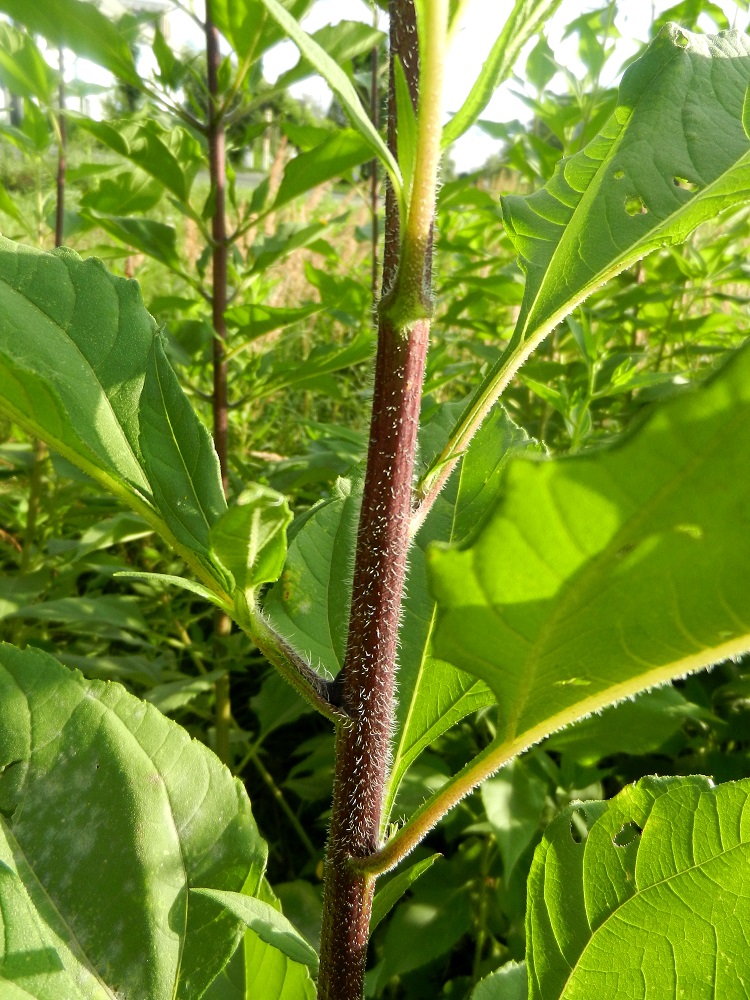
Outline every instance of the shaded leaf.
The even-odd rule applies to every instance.
[[[440,735],[467,715],[492,702],[492,696],[485,684],[446,661],[433,648],[436,607],[427,585],[426,549],[434,541],[463,540],[479,526],[496,501],[504,468],[511,457],[528,448],[536,449],[538,445],[516,426],[501,407],[497,407],[490,415],[472,442],[465,456],[431,510],[418,534],[410,555],[410,567],[403,613],[404,619],[399,656],[399,697],[397,706],[393,750],[393,763],[386,800],[390,809],[404,774],[421,752]]]
[[[349,480],[339,480],[332,500],[319,504],[294,524],[290,536],[288,556],[280,579],[265,598],[264,607],[277,631],[289,639],[294,647],[305,652],[314,668],[322,667],[331,675],[336,675],[343,664],[351,589],[353,543],[359,516],[360,497],[352,494]]]
[[[233,914],[257,934],[261,941],[272,946],[294,961],[317,969],[318,963],[317,953],[299,933],[291,922],[280,912],[263,900],[236,892],[199,888],[193,888],[193,893],[210,899]]]
[[[531,843],[540,829],[542,813],[546,802],[547,781],[542,779],[529,766],[528,757],[522,757],[510,762],[495,776],[482,783],[480,791],[487,816],[497,842],[503,863],[504,879],[509,879],[518,860]]]
[[[470,1000],[528,1000],[528,990],[526,966],[524,962],[518,963],[510,962],[480,982],[471,994]]]
[[[0,907],[4,924],[3,984],[9,979],[37,1000],[60,996],[70,1000],[110,1000],[116,994],[159,1000],[197,1000],[231,954],[239,937],[240,921],[187,892],[195,884],[228,892],[240,889],[251,871],[263,871],[267,850],[256,829],[244,789],[212,753],[152,707],[136,699],[117,684],[88,681],[38,650],[0,646],[0,862]]]
[[[436,860],[443,856],[440,854],[433,854],[392,877],[376,894],[373,900],[369,930],[370,936],[379,924],[390,911],[422,874],[429,869]]]

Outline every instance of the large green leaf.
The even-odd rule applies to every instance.
[[[216,456],[209,434],[190,407],[165,356],[157,326],[143,306],[137,284],[109,275],[99,260],[82,260],[71,251],[43,252],[2,240],[0,246],[0,411],[41,439],[135,508],[155,528],[165,536],[207,582],[218,576],[209,554],[209,528],[226,509]]]
[[[750,950],[746,939],[750,918],[750,780],[713,787],[706,778],[646,779],[626,789],[609,803],[588,803],[568,808],[550,824],[534,858],[529,881],[529,906],[527,916],[527,959],[530,1000],[581,1000],[599,996],[612,1000],[633,1000],[719,997],[723,1000],[744,1000],[750,987]]]
[[[13,21],[24,25],[33,35],[41,35],[56,46],[68,48],[108,69],[116,76],[135,86],[140,86],[141,81],[134,64],[133,57],[125,39],[110,19],[101,13],[95,4],[86,0],[44,0],[43,4],[24,0],[0,0],[0,11],[8,15]]]
[[[582,152],[561,161],[547,186],[529,197],[511,196],[502,200],[505,226],[519,254],[526,282],[519,318],[509,346],[478,389],[428,480],[463,451],[486,407],[500,395],[515,373],[545,336],[586,297],[617,274],[656,249],[680,243],[701,223],[714,219],[719,212],[739,206],[750,198],[750,140],[747,133],[746,91],[750,77],[750,38],[734,30],[711,36],[692,34],[671,24],[666,26],[643,54],[623,75],[616,110],[601,132]]]
[[[443,130],[443,145],[448,147],[476,123],[500,84],[509,77],[522,50],[526,44],[552,16],[560,4],[560,0],[517,0],[506,22],[463,105]]]
[[[434,643],[437,654],[488,683],[497,698],[501,719],[496,755],[504,759],[557,729],[600,708],[675,677],[750,649],[750,433],[750,346],[742,350],[704,386],[683,393],[649,413],[635,430],[613,447],[553,461],[516,460],[509,466],[500,502],[471,542],[451,549],[430,549],[431,576],[438,603],[438,622]]]
[[[152,707],[133,697],[117,684],[88,681],[40,651],[1,645],[0,650],[0,996],[13,987],[38,1000],[111,1000],[115,996],[153,1000],[196,1000],[229,959],[241,933],[240,922],[208,900],[193,896],[192,887],[238,892],[249,877],[261,878],[267,850],[257,831],[244,789],[208,750]]]
[[[601,133],[580,153],[560,163],[547,187],[527,198],[512,196],[503,200],[506,227],[519,253],[527,280],[517,331],[525,339],[554,327],[571,308],[603,283],[654,249],[683,241],[696,226],[750,197],[750,142],[743,126],[743,111],[750,70],[750,38],[736,31],[711,36],[691,34],[668,24],[622,79],[616,110]]]

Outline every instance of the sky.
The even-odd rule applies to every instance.
[[[471,88],[477,74],[513,5],[512,0],[469,0],[462,25],[453,44],[446,75],[448,82],[445,98],[446,117],[458,109]],[[616,26],[623,37],[617,44],[616,58],[612,60],[615,69],[637,49],[636,39],[645,40],[652,17],[673,6],[676,0],[627,0],[619,5]],[[581,13],[604,6],[605,0],[585,4],[579,0],[564,0],[557,14],[546,27],[547,39],[558,61],[575,72],[579,72],[576,38],[562,39],[566,24]],[[315,31],[323,25],[344,20],[372,21],[372,8],[368,0],[318,0],[302,25],[309,31]],[[498,143],[475,127],[455,145],[451,155],[459,172],[480,167],[497,149]],[[482,117],[486,119],[501,122],[528,117],[528,109],[513,92],[523,88],[521,84],[510,80],[498,90]],[[264,74],[271,81],[297,62],[298,52],[293,43],[286,40],[269,52],[264,63]],[[291,89],[294,96],[309,98],[325,111],[330,101],[330,92],[322,80],[312,77]],[[171,43],[177,47],[186,44],[199,44],[194,24],[185,16],[176,11],[171,24]],[[749,15],[741,12],[735,0],[717,0],[732,25],[746,29]],[[523,53],[518,66],[521,72],[525,60]],[[706,30],[713,30],[712,22],[706,22]],[[611,84],[612,80],[603,79],[603,84]]]

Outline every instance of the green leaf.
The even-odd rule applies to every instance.
[[[312,710],[309,703],[300,698],[298,694],[282,676],[275,670],[267,674],[263,681],[259,692],[250,699],[249,703],[258,723],[258,742],[262,741],[276,729],[292,723]]]
[[[357,131],[346,129],[334,133],[318,146],[293,158],[287,165],[272,209],[275,210],[298,196],[327,181],[338,177],[372,157],[372,151],[370,146]]]
[[[94,4],[85,0],[46,0],[42,3],[30,3],[26,0],[0,0],[0,11],[8,15],[13,21],[24,25],[32,35],[41,35],[55,46],[68,48],[80,55],[104,67],[121,79],[139,88],[142,83],[136,70],[132,54],[125,39],[111,20],[100,12]]]
[[[508,467],[499,504],[470,542],[452,549],[433,547],[429,554],[432,584],[438,601],[438,622],[434,645],[437,654],[488,683],[496,696],[502,718],[496,746],[511,754],[595,710],[681,675],[750,649],[747,595],[750,590],[750,482],[745,472],[750,462],[750,348],[743,349],[705,386],[685,392],[651,411],[635,430],[613,447],[553,461],[515,461]]]
[[[480,982],[471,994],[470,1000],[528,1000],[528,990],[526,964],[510,962]]]
[[[314,949],[299,933],[287,918],[270,904],[259,899],[236,892],[199,888],[192,890],[193,894],[203,896],[212,900],[231,913],[257,934],[260,940],[280,951],[294,961],[318,969],[318,956]]]
[[[36,98],[46,106],[51,105],[56,81],[56,74],[47,63],[30,35],[18,31],[10,25],[3,23],[0,26],[0,83],[12,94],[27,98]]]
[[[389,879],[386,883],[376,894],[373,900],[369,930],[370,936],[379,924],[390,911],[422,874],[429,869],[436,860],[442,857],[438,852],[412,865],[408,868]]]
[[[307,965],[292,961],[282,952],[264,941],[251,929],[245,933],[243,946],[236,954],[227,971],[233,977],[232,981],[239,986],[238,1000],[257,997],[263,1000],[315,1000],[316,990]],[[264,878],[255,895],[279,911],[282,906]],[[205,1000],[225,1000],[211,994]]]
[[[110,276],[99,260],[82,260],[71,251],[44,252],[19,246],[3,239],[0,243],[0,411],[49,445],[131,506],[175,547],[208,586],[217,591],[217,571],[210,558],[209,529],[226,509],[216,455],[208,433],[190,407],[166,359],[156,325],[143,306],[137,283]]]
[[[133,248],[157,260],[176,272],[181,272],[181,264],[177,250],[175,228],[169,225],[145,218],[121,217],[98,215],[91,218],[112,237]]]
[[[408,198],[412,189],[417,151],[417,126],[415,110],[411,98],[408,82],[400,59],[397,54],[393,62],[394,83],[398,123],[397,134],[398,162],[404,179],[404,187]]]
[[[560,0],[517,0],[480,73],[463,105],[443,130],[443,147],[450,146],[478,120],[500,84],[509,77],[524,46],[546,23],[560,5]]]
[[[160,201],[164,193],[163,187],[160,183],[141,171],[133,172],[122,169],[116,176],[102,178],[97,187],[84,193],[80,200],[81,208],[103,214],[121,214],[125,216],[149,211]]]
[[[83,625],[90,629],[113,628],[128,631],[147,632],[147,625],[135,598],[127,596],[111,596],[62,598],[22,607],[9,616],[29,620],[58,622],[72,627]]]
[[[250,64],[259,59],[264,52],[283,38],[283,32],[276,23],[268,18],[261,0],[210,0],[212,21],[231,44],[241,62],[248,60]],[[310,8],[312,0],[283,0],[284,5],[295,18],[302,18]]]
[[[232,605],[214,592],[198,583],[189,579],[172,575],[133,571],[122,571],[114,574],[115,577],[144,580],[156,584],[162,590],[170,586],[175,586],[193,593],[214,604],[221,609],[227,612],[231,611]]]
[[[254,590],[262,584],[276,581],[282,573],[287,549],[286,530],[293,519],[285,497],[268,487],[252,483],[213,526],[210,533],[211,548],[216,558],[233,576],[236,586],[245,592]]]
[[[180,680],[171,681],[156,685],[147,692],[144,699],[156,707],[159,711],[165,714],[175,711],[194,700],[198,695],[212,690],[216,681],[226,674],[226,670],[218,669],[197,677],[185,677]]]
[[[202,157],[199,143],[182,128],[175,124],[168,132],[152,120],[134,126],[126,121],[113,123],[95,121],[84,115],[73,114],[69,112],[68,116],[73,118],[78,126],[90,133],[100,142],[138,166],[173,194],[181,204],[188,204],[192,183]],[[121,215],[127,214],[123,208],[113,214]]]
[[[23,103],[24,107],[23,121],[20,127],[22,132],[28,139],[34,152],[41,155],[48,150],[53,140],[53,134],[47,117],[33,100],[25,98]]]
[[[547,749],[572,753],[577,761],[592,764],[613,754],[624,753],[635,755],[655,752],[683,727],[688,719],[711,719],[710,713],[693,704],[671,685],[643,694],[609,708],[553,735],[545,745]]]
[[[198,1000],[235,948],[241,925],[236,918],[188,892],[193,886],[236,892],[252,872],[261,877],[267,850],[257,831],[243,787],[210,751],[157,711],[115,684],[86,680],[40,651],[1,645],[0,650],[0,906],[4,927],[3,985],[9,980],[34,999],[109,1000],[116,995],[163,1000]]]
[[[508,881],[518,860],[532,842],[541,827],[541,819],[547,796],[547,781],[542,779],[532,768],[528,757],[522,757],[510,762],[495,776],[482,783],[481,798],[502,858],[504,879]]]
[[[4,186],[0,182],[0,210],[11,217],[22,226],[26,227],[26,222],[19,208]]]
[[[281,359],[277,360],[276,352],[270,350],[263,356],[257,376],[258,385],[253,388],[252,397],[258,399],[291,387],[296,388],[313,385],[323,377],[369,360],[373,353],[373,334],[368,328],[360,332],[353,340],[343,344],[321,344],[314,348],[304,360],[291,364],[285,351],[279,351]]]
[[[338,23],[325,25],[310,36],[336,62],[341,65],[369,52],[377,45],[382,43],[385,38],[384,33],[373,27],[360,21],[339,21]],[[311,75],[316,70],[302,57],[297,64],[278,78],[272,86],[272,92],[286,91],[289,87]]]
[[[746,938],[750,917],[748,878],[750,855],[750,780],[713,787],[706,778],[646,778],[624,790],[610,802],[570,806],[550,824],[534,859],[529,880],[529,906],[527,916],[527,959],[530,1000],[576,1000],[603,995],[612,1000],[714,996],[727,1000],[743,1000],[750,980],[750,955]]]
[[[263,5],[289,38],[297,45],[301,54],[323,78],[334,93],[351,124],[367,142],[374,155],[381,160],[388,172],[399,203],[403,200],[403,186],[399,168],[387,146],[373,125],[366,110],[363,106],[352,82],[336,61],[328,54],[324,48],[303,30],[297,20],[276,0],[262,0]],[[402,210],[402,219],[407,216]]]
[[[330,675],[336,675],[343,666],[351,589],[353,547],[359,516],[360,497],[353,493],[348,480],[338,480],[332,500],[319,504],[296,521],[290,533],[288,556],[280,579],[267,596],[263,605],[276,631],[288,638],[295,648],[306,651],[310,662],[325,669]]]
[[[558,66],[555,60],[553,52],[544,35],[540,35],[537,43],[527,57],[525,72],[526,77],[540,93],[546,88],[558,71]]]
[[[750,39],[734,31],[712,36],[690,34],[669,24],[623,76],[616,110],[601,133],[583,151],[560,163],[547,187],[527,198],[512,196],[502,201],[506,227],[520,255],[527,281],[515,337],[525,341],[549,331],[584,298],[615,275],[655,249],[682,242],[697,225],[750,198],[750,144],[742,126],[742,111],[750,68]]]

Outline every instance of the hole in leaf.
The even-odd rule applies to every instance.
[[[674,176],[673,181],[674,185],[682,189],[694,193],[700,190],[700,185],[696,182],[691,181],[684,177]]]
[[[683,48],[687,47],[689,41],[687,36],[682,32],[678,32],[675,39],[677,45]]]
[[[571,814],[570,821],[570,834],[573,841],[577,844],[583,843],[587,838],[589,830],[586,814],[583,809],[577,809]]]
[[[625,175],[624,176],[624,172],[622,169],[618,169],[614,171],[613,175],[614,179],[618,180],[622,179]]]
[[[635,822],[631,821],[622,827],[613,839],[614,845],[621,848],[628,846],[637,840],[642,835],[642,830]]]
[[[634,216],[638,214],[647,214],[648,210],[640,196],[635,195],[628,198],[625,202],[625,210],[630,216]]]

